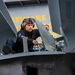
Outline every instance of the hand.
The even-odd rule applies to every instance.
[[[35,46],[38,45],[38,41],[34,40],[32,42]]]

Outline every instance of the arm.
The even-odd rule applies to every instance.
[[[28,37],[24,35],[26,34],[22,31],[21,33],[21,31],[17,33],[17,43],[19,43],[22,47],[23,45],[23,43],[22,36]],[[33,41],[32,43],[33,39],[27,39],[28,46],[29,48],[31,44],[33,47]]]
[[[38,43],[35,39],[39,37],[40,35],[38,30],[34,30],[33,33],[33,34],[35,37],[34,39],[34,37],[30,39],[27,40],[28,44],[28,47],[35,45],[38,45]],[[22,45],[23,45],[22,36],[25,36],[25,33],[20,31],[19,33],[18,31],[17,37],[17,41]],[[26,35],[26,37],[27,37],[27,36]]]

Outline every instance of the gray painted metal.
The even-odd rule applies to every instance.
[[[22,36],[23,40],[23,48],[24,52],[28,52],[28,45],[27,40],[28,38],[24,36]]]
[[[65,39],[64,39],[66,43],[68,46],[66,49],[66,51],[75,51],[75,40],[74,42],[75,38],[75,16],[74,18],[75,14],[73,13],[75,13],[74,6],[75,8],[75,3],[74,5],[75,1],[74,0],[70,0],[69,2],[71,3],[71,7],[70,4],[68,7],[67,3],[69,1],[66,0],[61,1],[63,0],[48,0],[48,2],[50,11],[52,26],[54,31],[63,35]],[[72,9],[68,12],[71,12],[71,16],[68,16],[68,17],[72,17],[71,18],[67,18],[67,16],[67,12],[69,8],[70,10],[70,8]]]
[[[52,26],[53,31],[60,34],[64,37],[65,45],[65,47],[69,48],[68,47],[68,42],[66,37],[63,31],[62,27],[61,16],[60,11],[59,0],[48,0],[48,2],[50,13]]]
[[[15,41],[17,31],[16,30],[15,26],[14,25],[8,12],[7,9],[2,0],[0,0],[0,52],[2,52],[2,48],[8,38],[14,39]]]
[[[16,35],[17,32],[15,27],[10,16],[8,12],[8,10],[3,1],[4,0],[0,0],[0,9],[4,16],[4,17],[6,20],[11,29],[14,33]]]
[[[62,55],[67,53],[63,52],[57,51],[59,52],[53,51],[55,52],[51,51],[39,51],[41,52],[38,51],[36,52],[25,52],[13,54],[2,55],[0,56],[0,60],[10,59],[14,58],[25,57],[38,56],[43,55],[41,56],[46,55]]]
[[[39,30],[41,36],[46,50],[53,51],[55,51],[53,49],[55,48],[51,46],[53,45],[51,44],[54,44],[54,40],[52,36],[44,27],[42,23],[36,20],[36,23],[35,23]]]
[[[4,16],[0,10],[0,52],[2,52],[2,48],[8,38],[10,38],[14,40],[15,40],[16,37],[14,33],[11,29],[8,23],[4,17]]]
[[[60,31],[62,28],[61,20],[60,13],[59,4],[59,0],[48,0],[49,12],[50,10],[51,21],[54,33],[55,32],[61,34],[61,31]]]
[[[18,2],[23,1],[36,1],[34,0],[2,0],[5,2],[15,2],[20,1]]]
[[[67,52],[69,50],[69,51],[75,51],[75,8],[74,7],[75,7],[75,0],[69,0],[69,1],[66,0],[59,0],[59,5],[60,5],[60,12],[61,12],[61,21],[62,21],[62,27],[68,42],[68,45],[69,47],[67,48]],[[67,5],[68,2],[69,2],[69,4],[71,4],[71,5]],[[70,16],[67,14],[70,13]],[[68,17],[70,17],[69,19]],[[68,11],[69,8],[69,11]],[[70,10],[70,9],[72,9]],[[67,16],[69,16],[67,17]],[[68,11],[68,12],[67,11]],[[71,13],[70,13],[71,12]]]

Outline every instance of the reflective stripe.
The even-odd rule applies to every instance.
[[[18,37],[21,37],[23,35],[20,33],[19,32]]]

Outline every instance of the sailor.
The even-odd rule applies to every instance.
[[[14,49],[14,52],[18,53],[23,52],[23,43],[22,36],[28,37],[27,41],[28,45],[28,48],[29,52],[33,52],[33,46],[36,45],[34,46],[38,45],[38,41],[36,40],[40,35],[39,31],[37,30],[39,29],[33,30],[33,29],[35,25],[34,24],[35,20],[31,18],[26,18],[28,19],[24,19],[21,25],[21,29],[22,30],[18,31],[17,35],[17,39],[16,42],[12,48],[13,51]],[[6,52],[5,48],[3,51],[6,53]],[[9,50],[8,48],[9,52],[11,51]]]

